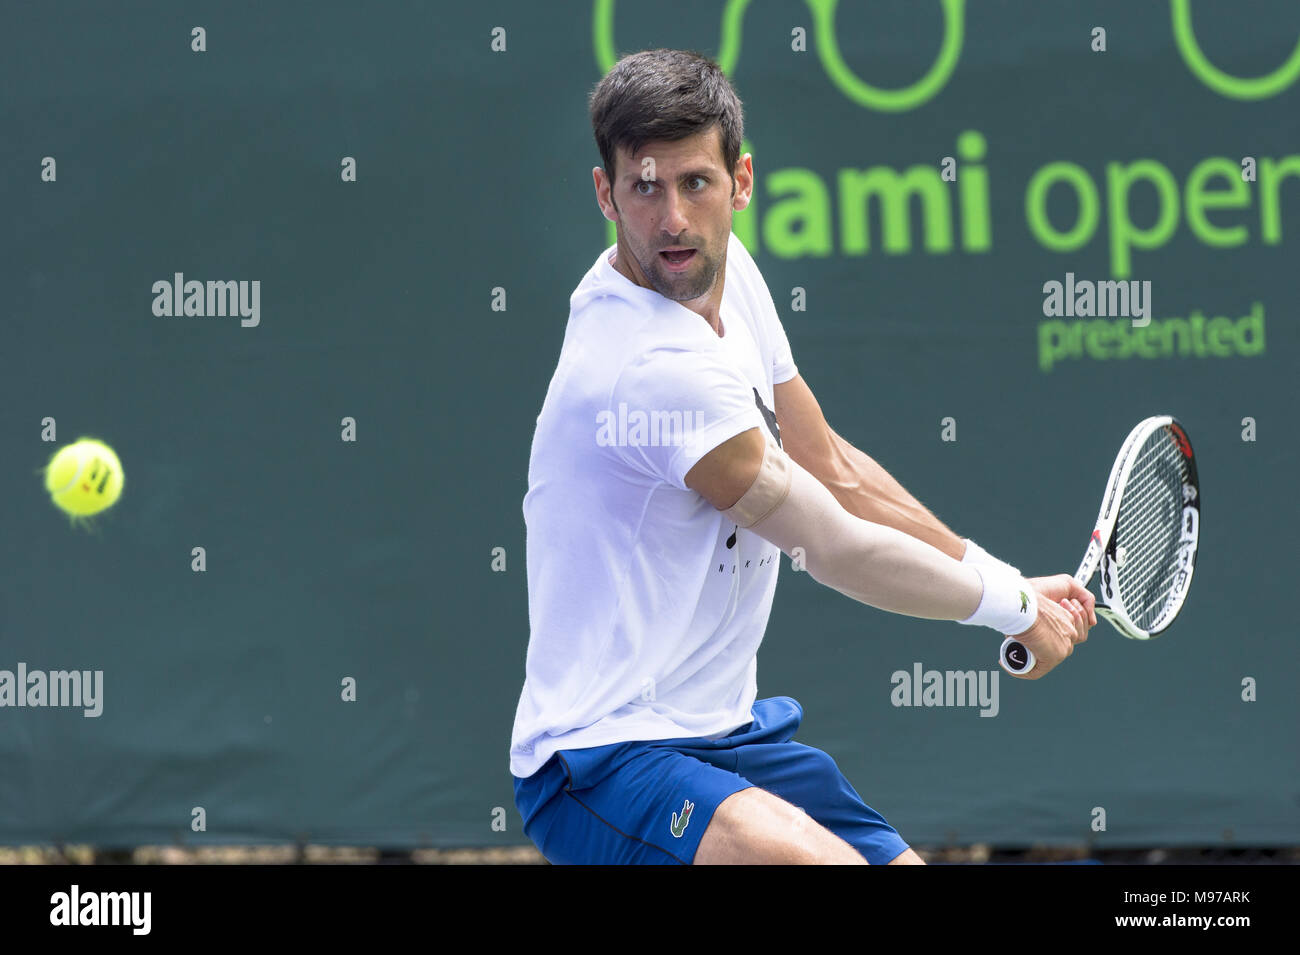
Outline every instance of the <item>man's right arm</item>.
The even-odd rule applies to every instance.
[[[806,568],[815,579],[855,599],[884,610],[932,619],[961,620],[972,616],[980,603],[983,586],[977,570],[898,530],[855,517],[845,510],[825,487],[776,447],[790,475],[789,488],[777,505],[751,525],[743,514],[731,516],[790,555],[799,547]],[[756,427],[727,440],[707,454],[686,474],[685,483],[723,511],[731,510],[754,485],[770,441]]]
[[[919,617],[986,624],[1006,633],[1022,634],[1039,660],[1032,677],[1042,676],[1071,651],[1074,643],[1086,638],[1086,624],[1074,610],[1067,611],[1047,600],[1038,603],[1033,588],[1020,581],[1029,591],[1029,607],[1018,599],[1018,583],[1002,572],[961,563],[931,545],[888,526],[863,520],[845,510],[826,487],[789,457],[757,427],[726,440],[700,459],[685,476],[685,483],[736,522],[779,547],[787,556],[799,549],[806,569],[816,580],[856,600],[884,610]]]

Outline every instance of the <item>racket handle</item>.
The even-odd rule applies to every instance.
[[[1000,662],[1003,668],[1010,673],[1017,675],[1029,672],[1036,665],[1036,660],[1031,650],[1024,644],[1011,636],[1007,636],[1001,646],[1000,651]]]

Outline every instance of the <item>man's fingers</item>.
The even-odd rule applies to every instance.
[[[1095,606],[1095,597],[1087,588],[1071,577],[1069,579],[1070,597],[1080,603],[1091,626],[1096,625]]]
[[[1089,626],[1095,626],[1097,622],[1095,611],[1096,598],[1089,590],[1070,575],[1063,573],[1044,577],[1033,578],[1029,580],[1040,592],[1054,601],[1059,601],[1063,596],[1079,602]]]
[[[1087,631],[1086,616],[1081,604],[1076,600],[1063,601],[1071,615],[1071,621],[1075,628],[1075,638],[1072,643],[1082,642],[1087,639]]]
[[[1095,596],[1086,587],[1071,578],[1075,586],[1080,592],[1075,596],[1082,604],[1086,611],[1090,626],[1095,626],[1097,622],[1095,611]]]
[[[1034,652],[1037,664],[1032,670],[1026,673],[1012,675],[1022,679],[1039,679],[1061,662],[1074,651],[1074,645],[1087,639],[1088,615],[1087,609],[1080,601],[1065,597],[1057,599],[1045,600],[1039,604],[1039,620],[1021,638]]]

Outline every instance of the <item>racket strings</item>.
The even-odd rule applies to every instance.
[[[1128,561],[1122,571],[1121,587],[1148,605],[1162,597],[1177,567],[1171,560],[1176,556],[1181,517],[1176,488],[1181,492],[1182,476],[1174,463],[1164,459],[1155,459],[1144,471],[1141,481],[1133,486],[1134,506],[1118,540],[1124,547],[1132,563]]]
[[[1121,598],[1136,623],[1147,629],[1163,609],[1177,570],[1177,557],[1181,519],[1180,497],[1183,475],[1179,462],[1169,455],[1160,455],[1158,446],[1147,451],[1152,454],[1134,474],[1136,479],[1126,491],[1132,493],[1131,504],[1125,511],[1122,530],[1117,526],[1117,543],[1126,549],[1125,567],[1117,570]]]
[[[1150,469],[1153,473],[1146,476],[1142,483],[1132,488],[1141,503],[1130,517],[1130,523],[1124,528],[1127,541],[1124,545],[1129,555],[1139,555],[1139,567],[1143,566],[1143,559],[1149,560],[1162,554],[1166,537],[1177,534],[1181,515],[1174,495],[1166,483],[1166,475],[1154,473],[1155,469]],[[1178,485],[1181,490],[1181,476],[1177,476]],[[1156,564],[1147,572],[1160,566]]]
[[[1161,429],[1151,435],[1140,450],[1123,492],[1115,530],[1116,545],[1125,551],[1124,567],[1116,567],[1117,587],[1121,601],[1133,622],[1144,629],[1150,629],[1164,613],[1179,566],[1178,559],[1182,517],[1182,491],[1187,475],[1185,459],[1167,430]]]
[[[1153,545],[1158,537],[1167,531],[1167,500],[1162,463],[1157,457],[1148,457],[1130,475],[1125,491],[1126,497],[1121,512],[1122,528],[1117,521],[1117,540],[1122,529],[1126,539],[1123,543],[1131,558],[1136,558],[1140,567],[1143,559],[1150,556],[1156,549]]]

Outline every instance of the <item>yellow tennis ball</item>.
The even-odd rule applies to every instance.
[[[124,486],[124,472],[116,453],[104,442],[91,438],[83,438],[58,450],[52,457],[46,470],[45,485],[54,503],[65,512],[75,517],[84,517],[96,514],[113,505],[119,498]]]

